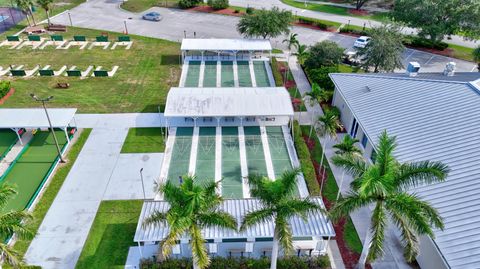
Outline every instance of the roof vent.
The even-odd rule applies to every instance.
[[[456,63],[454,62],[450,62],[446,64],[443,74],[446,76],[454,76],[456,67]]]
[[[417,62],[409,62],[409,63],[407,67],[406,73],[411,77],[413,77],[417,76],[418,73],[420,68],[420,64]]]
[[[370,87],[368,85],[366,86],[365,87],[366,92],[371,92],[372,91]]]

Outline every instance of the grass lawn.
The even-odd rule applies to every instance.
[[[145,153],[160,152],[164,152],[165,148],[164,139],[164,128],[130,128],[127,136],[122,148],[121,153]]]
[[[89,66],[102,66],[109,71],[114,65],[118,65],[119,69],[113,78],[97,78],[89,77],[85,79],[70,77],[42,77],[36,76],[29,78],[9,78],[12,82],[12,86],[17,91],[4,103],[3,107],[38,107],[37,103],[33,102],[29,94],[33,91],[38,95],[43,96],[52,95],[56,97],[49,103],[49,107],[77,107],[80,113],[146,112],[158,112],[159,106],[163,109],[167,93],[170,87],[178,85],[180,70],[179,44],[163,40],[132,35],[133,45],[129,51],[120,46],[114,50],[98,48],[79,50],[77,46],[66,50],[55,50],[53,46],[40,50],[33,50],[25,47],[20,50],[10,50],[6,47],[0,48],[0,53],[8,53],[8,57],[0,57],[0,65],[5,67],[11,64],[25,65],[25,69],[33,69],[37,64],[42,67],[49,64],[56,71],[63,65],[76,66],[83,71]],[[63,36],[70,40],[73,35],[84,35],[89,39],[93,39],[104,31],[91,30],[78,28],[70,28]],[[59,89],[55,87],[58,82],[68,82],[71,86],[67,89]],[[114,40],[121,34],[108,32],[109,39]]]
[[[113,268],[124,269],[129,247],[134,245],[133,239],[143,203],[141,200],[123,200],[121,201],[103,201],[100,206],[79,259],[76,266],[77,269]]]
[[[40,198],[33,211],[33,220],[27,223],[27,227],[33,231],[37,231],[46,214],[67,176],[70,170],[78,156],[92,129],[84,129],[80,134],[77,141],[71,147],[66,156],[68,163],[59,165],[54,175],[51,179],[43,194]],[[20,240],[15,243],[14,248],[17,251],[23,256],[27,250],[32,240]]]
[[[141,12],[146,10],[152,7],[158,6],[159,7],[176,7],[178,2],[178,0],[129,0],[127,1],[126,1],[121,4],[121,8],[122,8],[128,11],[135,12]]]
[[[346,244],[351,250],[361,254],[362,244],[360,240],[353,224],[350,217],[348,217],[345,227],[344,238]],[[335,201],[338,190],[338,186],[328,163],[324,158],[324,164],[327,170],[328,177],[323,187],[322,195],[329,201]],[[320,163],[323,152],[317,137],[315,135],[311,135],[316,139],[315,147],[312,152],[312,157],[319,163]],[[308,134],[310,130],[310,126],[305,125],[301,126],[302,134]]]
[[[449,44],[448,48],[452,49],[452,57],[465,60],[468,61],[473,61],[473,54],[474,48],[470,48],[452,44]]]

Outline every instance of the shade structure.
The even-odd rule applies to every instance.
[[[26,109],[0,109],[0,128],[46,128],[50,127],[44,110],[43,108],[28,108]],[[77,110],[76,108],[51,108],[47,109],[53,128],[64,128],[69,126]]]
[[[182,41],[181,50],[184,51],[271,51],[272,47],[269,40],[259,39],[183,39]]]
[[[168,95],[165,110],[164,117],[231,117],[264,116],[293,116],[294,112],[291,102],[290,96],[286,89],[282,87],[272,87],[270,88],[171,88]]]
[[[169,204],[164,201],[145,201],[141,213],[134,239],[135,242],[145,242],[160,241],[164,239],[169,231],[168,226],[163,224],[143,226],[143,220],[156,211],[165,212],[169,209]],[[309,214],[306,221],[299,217],[294,217],[289,220],[294,237],[331,237],[335,236],[335,232],[331,223],[324,214],[318,212],[313,214]],[[255,225],[247,229],[243,232],[239,232],[227,229],[214,227],[201,230],[205,239],[223,239],[246,238],[273,238],[274,230],[273,220]],[[256,199],[226,199],[220,207],[220,209],[230,214],[240,223],[245,215],[249,212],[260,209],[263,207],[260,201]],[[311,200],[324,208],[321,198],[314,196]]]

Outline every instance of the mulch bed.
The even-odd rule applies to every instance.
[[[0,106],[2,103],[3,105],[5,101],[15,92],[14,88],[11,88],[7,94],[1,98],[0,99]]]
[[[306,23],[298,22],[294,22],[293,25],[301,27],[303,27],[315,30],[330,32],[336,32],[337,29],[334,27],[329,27],[326,29],[321,28],[315,25],[310,24]]]
[[[368,11],[364,10],[349,9],[348,12],[351,14],[359,16],[366,16],[370,14]]]
[[[244,12],[240,11],[237,13],[235,13],[235,10],[230,8],[219,10],[215,10],[212,8],[208,6],[197,6],[186,10],[200,12],[217,14],[224,15],[237,16],[237,17],[241,16],[245,14]]]
[[[336,223],[332,223],[336,234],[335,238],[340,251],[346,269],[353,269],[357,264],[360,257],[360,254],[354,252],[348,248],[344,239],[344,230],[346,223],[345,217]],[[326,169],[322,169],[321,173],[319,168],[320,166],[316,160],[312,159],[312,162],[315,168],[317,180],[321,185],[322,180],[325,186],[328,175]],[[309,138],[308,135],[304,135],[303,137],[306,144],[310,152],[313,153],[317,140],[313,138]],[[325,205],[328,210],[333,206],[333,202],[328,200],[325,196],[321,196]],[[370,263],[366,265],[366,269],[371,269]]]

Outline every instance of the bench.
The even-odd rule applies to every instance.
[[[50,32],[51,31],[66,32],[67,31],[67,27],[63,25],[53,24],[51,24],[47,26],[47,28]]]
[[[81,71],[77,70],[67,70],[66,73],[67,71],[67,76],[72,77],[81,77]]]
[[[43,69],[39,70],[40,77],[41,76],[54,76],[54,71],[50,69]]]
[[[33,42],[37,42],[41,41],[41,40],[40,36],[36,35],[29,35],[28,38],[28,40]]]

